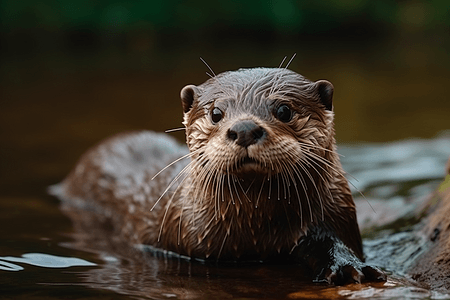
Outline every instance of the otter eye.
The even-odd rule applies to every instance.
[[[223,113],[220,109],[216,107],[216,108],[213,109],[211,117],[213,123],[218,123],[223,117]]]
[[[290,108],[286,105],[282,105],[277,108],[276,115],[279,120],[285,123],[289,122],[292,118],[292,112]]]

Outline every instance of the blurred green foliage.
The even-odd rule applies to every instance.
[[[203,0],[184,1],[180,0],[136,0],[132,1],[78,0],[74,1],[68,0],[39,1],[25,0],[3,0],[0,5],[2,28],[2,34],[19,29],[42,29],[50,31],[84,27],[101,31],[106,30],[127,31],[142,28],[156,30],[173,29],[185,31],[197,31],[201,34],[212,32],[219,28],[223,30],[245,28],[258,29],[277,34],[310,34],[328,32],[335,32],[340,29],[348,30],[351,24],[370,29],[373,33],[392,30],[399,24],[430,27],[438,25],[450,26],[449,5],[449,0],[407,1],[381,0],[373,1],[363,0],[297,1],[283,0],[273,1],[248,0],[244,1],[230,0],[207,1]]]
[[[162,129],[177,125],[164,124],[160,119],[179,120],[172,112],[178,110],[178,101],[172,108],[160,99],[177,99],[180,88],[187,83],[199,83],[205,80],[206,67],[197,57],[204,57],[216,72],[244,67],[267,66],[278,66],[285,55],[298,54],[290,67],[313,79],[327,78],[336,85],[337,115],[346,116],[335,124],[342,140],[389,140],[411,136],[429,137],[448,126],[448,97],[443,89],[449,80],[450,60],[450,0],[444,0],[313,0],[301,1],[279,0],[219,0],[215,1],[195,0],[1,0],[0,5],[0,52],[2,59],[0,66],[0,91],[9,89],[8,95],[0,94],[0,103],[18,103],[17,116],[23,113],[21,106],[34,108],[35,103],[76,103],[80,105],[86,100],[86,107],[80,110],[80,127],[85,135],[98,124],[99,115],[112,116],[103,124],[119,124],[124,117],[123,108],[129,108],[129,117],[121,129],[149,127]],[[96,138],[111,134],[114,127],[104,125]],[[89,112],[92,117],[92,124],[85,127],[84,113]],[[50,123],[57,114],[50,111],[42,112]],[[148,117],[149,112],[159,112],[167,109],[165,117],[158,116]],[[91,113],[92,102],[96,101],[99,111]],[[36,123],[42,122],[41,114],[36,114]],[[28,130],[26,121],[18,125]],[[103,111],[110,106],[117,110]],[[134,104],[122,102],[134,99]],[[164,106],[156,109],[155,102]],[[61,133],[71,130],[69,125]]]

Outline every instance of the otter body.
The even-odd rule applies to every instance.
[[[313,271],[314,280],[338,283],[364,280],[385,280],[384,274],[377,269],[364,264],[361,239],[357,223],[354,203],[336,151],[334,135],[332,104],[333,86],[327,81],[311,82],[299,74],[283,68],[257,68],[221,73],[198,86],[188,85],[182,89],[181,96],[188,149],[165,135],[148,132],[122,134],[101,143],[86,153],[72,172],[54,191],[63,199],[73,200],[110,218],[115,227],[130,243],[149,245],[198,259],[226,261],[290,259],[304,264]]]

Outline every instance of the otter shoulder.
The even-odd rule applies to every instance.
[[[92,148],[83,155],[67,178],[60,184],[51,187],[49,192],[63,199],[97,199],[108,197],[113,193],[116,199],[132,196],[134,200],[147,199],[149,193],[160,193],[161,187],[166,186],[184,164],[177,164],[162,176],[157,177],[153,183],[151,179],[156,173],[178,158],[188,153],[187,148],[179,144],[175,139],[164,134],[147,131],[141,131],[118,134],[101,142]]]

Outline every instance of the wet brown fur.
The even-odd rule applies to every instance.
[[[152,180],[157,172],[187,152],[184,147],[176,145],[171,138],[148,132],[130,133],[114,137],[98,145],[84,155],[74,170],[54,192],[64,199],[79,199],[83,206],[108,216],[118,231],[133,243],[150,245],[195,258],[225,260],[262,260],[290,255],[311,226],[320,226],[333,233],[362,260],[363,253],[353,200],[336,152],[331,101],[333,88],[327,81],[312,82],[297,73],[281,68],[261,68],[222,73],[201,85],[185,87],[181,93],[187,144],[190,151],[185,160],[173,165]],[[245,149],[226,138],[227,129],[240,120],[250,120],[264,128],[267,136],[264,140]],[[293,119],[285,124],[276,118],[276,109],[282,103],[288,105],[294,112]],[[215,125],[211,120],[211,112],[215,106],[224,112],[223,119]],[[156,148],[147,152],[143,144]],[[169,145],[163,149],[158,148],[160,143]],[[254,163],[244,165],[244,161],[249,159]]]

